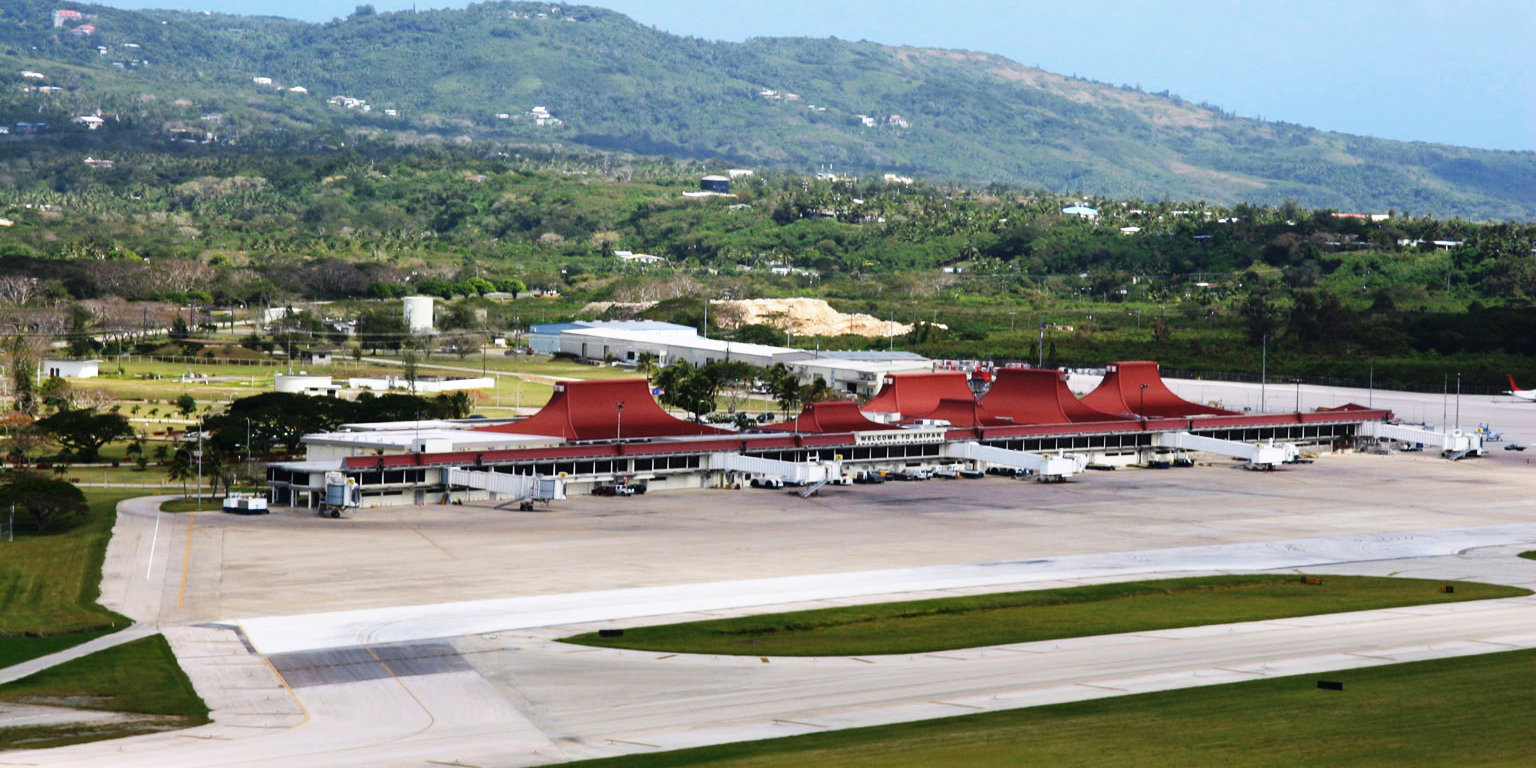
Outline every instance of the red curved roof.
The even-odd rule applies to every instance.
[[[1174,394],[1160,378],[1158,363],[1151,361],[1125,361],[1107,364],[1105,377],[1096,389],[1083,397],[1081,402],[1100,410],[1150,418],[1161,418],[1200,415],[1238,415],[1237,412],[1212,407],[1186,401]]]
[[[569,440],[603,440],[690,435],[725,434],[729,431],[675,418],[662,409],[652,398],[648,381],[642,378],[599,381],[567,381],[556,383],[552,398],[539,412],[522,421],[485,428],[477,431],[556,436]],[[621,422],[618,403],[624,403]]]
[[[947,420],[951,426],[965,428],[980,426],[1004,426],[1016,423],[1012,419],[995,415],[973,397],[961,398],[942,398],[937,408],[930,412],[907,417],[904,421],[919,419]]]
[[[1015,424],[1057,424],[1122,420],[1129,415],[1096,409],[1077,398],[1068,387],[1065,373],[1052,369],[1003,368],[997,371],[997,379],[981,401],[995,415],[1011,417]]]
[[[792,431],[802,433],[842,433],[860,431],[901,429],[896,425],[879,423],[866,418],[855,403],[848,401],[809,402],[802,413],[790,421],[760,427],[764,430],[779,431]]]
[[[961,399],[973,398],[966,373],[954,371],[893,374],[887,375],[878,394],[862,407],[864,412],[897,413],[905,416],[930,412],[938,407],[942,398]]]

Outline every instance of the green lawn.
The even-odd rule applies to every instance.
[[[1519,557],[1527,559],[1536,560],[1536,550],[1519,553]]]
[[[19,515],[16,521],[17,536],[12,543],[0,542],[0,667],[69,647],[131,623],[128,619],[97,605],[101,567],[119,501],[142,493],[117,491],[86,493],[91,508],[87,520],[72,528],[51,530],[45,535],[36,534],[31,520]]]
[[[0,749],[38,748],[131,735],[135,733],[189,727],[209,722],[208,709],[179,667],[164,637],[155,635],[85,656],[0,687],[0,702],[46,704],[157,716],[114,725],[95,725],[84,728],[55,726],[0,728]]]
[[[1304,583],[1299,576],[1266,574],[1170,579],[846,607],[626,629],[622,637],[602,638],[593,632],[566,639],[567,643],[681,653],[769,656],[851,656],[914,653],[1065,638],[1397,607],[1529,595],[1529,590],[1489,584],[1352,576],[1323,576],[1321,585]],[[1439,592],[1442,583],[1454,584],[1454,593]]]
[[[1102,699],[1090,701],[584,762],[571,766],[651,768],[697,766],[756,768],[819,768],[964,766],[974,768],[1009,766],[1179,768],[1414,766],[1527,766],[1536,750],[1536,728],[1532,728],[1531,690],[1536,689],[1536,651],[1516,651]],[[1317,690],[1318,679],[1343,682],[1343,692]]]

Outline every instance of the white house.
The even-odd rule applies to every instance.
[[[45,358],[43,362],[43,370],[46,376],[51,377],[74,378],[96,378],[99,374],[99,366],[100,360],[78,360],[55,358]]]
[[[90,130],[95,130],[101,127],[105,122],[101,117],[94,115],[83,115],[74,118],[74,122],[83,125]]]
[[[302,94],[306,94],[309,92],[308,89],[302,86],[295,86],[288,89],[289,92],[293,93]]]
[[[637,254],[626,250],[619,250],[614,252],[614,255],[622,261],[634,263],[649,264],[653,264],[665,261],[664,257],[641,253]]]
[[[269,77],[258,76],[252,78],[252,83],[259,85],[269,86],[273,84],[273,80]]]
[[[1062,210],[1062,215],[1076,216],[1089,219],[1096,218],[1099,214],[1097,210],[1090,207],[1080,205],[1068,206]]]

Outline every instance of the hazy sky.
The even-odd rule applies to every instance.
[[[921,0],[604,0],[595,3],[671,33],[736,42],[752,36],[810,36],[988,51],[1055,72],[1172,93],[1239,113],[1352,133],[1500,149],[1536,151],[1536,0],[1286,0]],[[116,7],[168,7],[285,16],[320,22],[351,14],[357,0],[107,0]],[[373,0],[378,11],[466,5],[461,1]]]

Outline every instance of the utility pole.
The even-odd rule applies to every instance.
[[[1037,368],[1043,368],[1044,336],[1046,326],[1046,322],[1042,320],[1039,326],[1039,333],[1037,347]]]
[[[616,442],[622,442],[622,413],[625,405],[625,401],[617,401]]]

